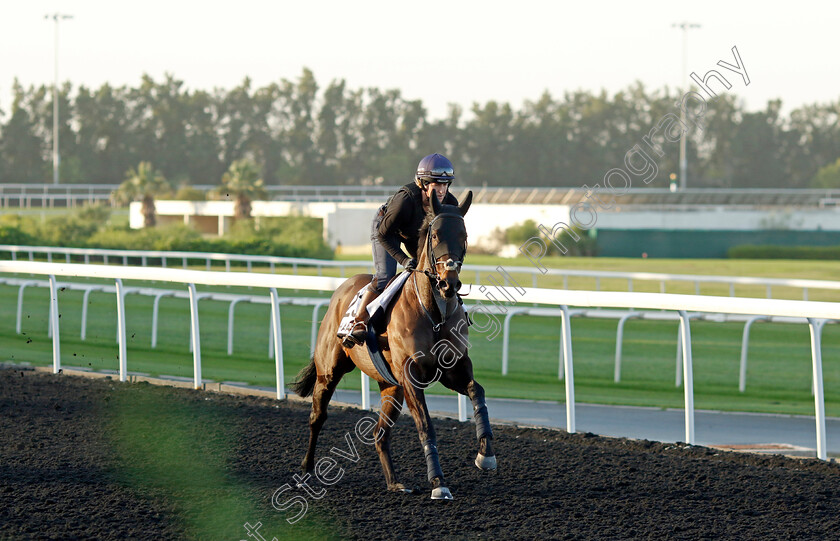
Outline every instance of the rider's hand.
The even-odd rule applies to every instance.
[[[412,271],[416,270],[418,263],[416,259],[414,258],[410,258],[403,265],[406,271]]]

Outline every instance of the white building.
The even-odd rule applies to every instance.
[[[834,205],[838,200],[835,194],[821,190],[692,190],[674,193],[663,190],[640,189],[616,198],[610,210],[595,208],[597,217],[594,230],[745,231],[777,230],[800,231],[840,231],[840,207]],[[296,215],[315,217],[323,220],[325,241],[333,248],[340,246],[344,253],[367,253],[370,248],[370,224],[378,208],[396,188],[377,188],[375,193],[350,197],[336,189],[334,194],[324,187],[315,187],[304,193],[285,194],[289,201],[256,201],[251,204],[254,218]],[[530,219],[551,229],[559,222],[568,223],[571,206],[586,200],[583,190],[564,189],[474,189],[475,199],[466,218],[471,247],[497,247],[498,232]],[[156,201],[159,223],[181,222],[192,225],[205,234],[225,234],[234,219],[234,203],[230,201]],[[140,203],[131,203],[130,224],[133,229],[144,226]],[[462,200],[467,188],[460,188],[455,193]],[[282,192],[274,197],[285,197]]]

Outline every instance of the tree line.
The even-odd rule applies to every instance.
[[[517,107],[505,102],[474,103],[468,112],[452,103],[443,119],[430,118],[421,101],[407,99],[397,89],[349,88],[342,79],[321,88],[310,70],[304,69],[300,77],[255,88],[247,78],[234,89],[190,90],[171,74],[158,81],[144,75],[137,87],[103,85],[97,89],[63,83],[59,91],[61,167],[61,182],[119,183],[140,161],[149,161],[171,184],[217,184],[235,161],[245,158],[255,163],[266,185],[321,185],[400,184],[409,181],[419,159],[430,152],[443,152],[454,162],[459,183],[474,186],[577,186],[596,184],[609,169],[622,165],[625,153],[641,141],[664,115],[674,112],[681,93],[673,89],[648,89],[638,82],[612,95],[581,90],[558,97],[546,93]],[[781,100],[770,101],[761,111],[747,111],[734,94],[722,94],[707,104],[702,130],[694,130],[688,140],[689,185],[693,187],[801,188],[840,185],[840,174],[817,174],[828,165],[837,169],[840,152],[840,101],[804,106],[783,116]],[[10,105],[0,104],[0,182],[49,182],[52,176],[53,95],[50,86],[25,87],[15,81]],[[679,143],[664,144],[665,155],[657,159],[659,173],[648,187],[667,187],[671,173],[678,174]]]

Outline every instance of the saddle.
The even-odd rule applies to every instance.
[[[368,304],[367,309],[369,315],[368,324],[368,333],[365,341],[370,358],[380,375],[392,385],[399,385],[384,358],[381,351],[387,349],[387,339],[380,344],[380,336],[386,332],[386,321],[385,314],[389,306],[403,286],[411,273],[403,272],[394,277],[379,296]],[[340,323],[337,333],[339,340],[349,334],[352,329],[354,316],[361,298],[370,284],[361,287],[354,297]]]

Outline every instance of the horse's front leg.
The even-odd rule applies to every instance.
[[[453,500],[450,490],[445,485],[444,476],[441,468],[437,449],[435,433],[427,407],[423,390],[406,378],[404,386],[405,399],[416,425],[419,437],[425,456],[427,468],[427,477],[432,486],[431,499],[438,499]],[[429,379],[420,377],[415,381],[428,381]]]
[[[475,463],[478,468],[484,470],[496,470],[497,463],[492,443],[493,437],[492,430],[489,421],[489,416],[485,401],[484,390],[474,379],[471,379],[468,385],[467,394],[470,398],[474,409],[474,417],[476,425],[476,435],[479,442],[479,451],[476,458]]]
[[[455,363],[453,367],[444,371],[440,380],[443,385],[452,390],[470,397],[473,406],[476,429],[476,434],[479,444],[479,450],[474,464],[481,470],[496,470],[497,463],[492,443],[493,437],[492,431],[489,421],[489,416],[485,401],[485,395],[483,387],[474,380],[471,360],[467,354]]]

